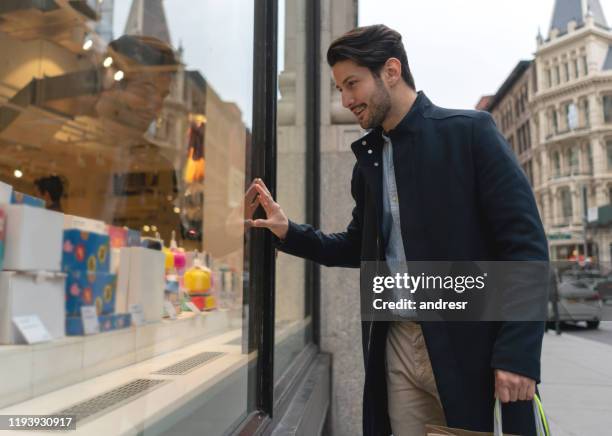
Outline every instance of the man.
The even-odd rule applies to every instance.
[[[326,55],[344,107],[352,111],[361,127],[370,131],[351,145],[357,159],[352,176],[351,191],[356,204],[346,232],[329,234],[289,221],[261,180],[255,180],[250,190],[257,193],[255,201],[263,206],[267,219],[247,220],[247,225],[268,228],[277,236],[280,250],[330,266],[360,267],[360,262],[384,259],[388,261],[455,261],[486,260],[503,261],[548,260],[546,239],[529,184],[489,114],[482,112],[443,109],[432,104],[422,92],[417,93],[400,35],[382,24],[352,30],[332,43]],[[480,431],[492,431],[494,397],[503,403],[504,430],[514,434],[535,435],[534,420],[531,403],[540,377],[540,357],[544,322],[366,322],[362,324],[364,359],[366,370],[363,407],[363,434],[370,435],[421,436],[425,424],[429,423]]]

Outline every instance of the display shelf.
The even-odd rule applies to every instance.
[[[142,395],[114,404],[78,421],[75,435],[132,435],[145,433],[151,435],[164,434],[181,425],[187,417],[196,412],[199,424],[210,421],[210,425],[222,428],[246,415],[247,409],[249,368],[256,364],[257,353],[244,354],[242,345],[243,331],[240,325],[229,325],[226,330],[182,347],[95,377],[89,378],[54,391],[0,410],[1,415],[22,414],[49,415],[54,414],[107,393],[136,380],[152,380],[162,382]],[[158,371],[196,357],[204,352],[215,353],[215,357],[181,375],[160,375]],[[280,326],[275,342],[283,342],[307,326],[310,319],[283,322]],[[212,312],[201,317],[192,315],[182,320],[186,324],[189,319],[206,318],[216,312]],[[6,347],[5,354],[13,354],[18,347]],[[87,342],[88,338],[70,339],[66,342]],[[50,347],[51,343],[27,348],[32,352],[33,348]],[[114,351],[109,348],[99,350],[100,355]],[[107,337],[116,337],[118,332],[111,332]],[[27,434],[47,434],[50,432],[30,432]],[[15,431],[6,433],[19,435],[24,433]],[[28,350],[18,350],[24,355]],[[167,325],[171,322],[162,322]]]
[[[50,342],[32,345],[0,346],[0,373],[12,376],[0,378],[0,408],[31,398],[104,374],[117,369],[138,363],[226,332],[242,326],[242,309],[220,310],[198,314],[187,312],[181,313],[176,320],[165,319],[160,322],[83,337],[68,337]]]

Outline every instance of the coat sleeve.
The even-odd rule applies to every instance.
[[[276,239],[276,245],[278,249],[288,254],[304,258],[326,266],[360,267],[362,215],[362,202],[361,198],[362,192],[358,178],[357,163],[354,168],[351,183],[351,193],[355,203],[352,213],[352,219],[344,232],[326,234],[319,230],[314,229],[310,224],[299,224],[289,221],[289,228],[286,237],[283,241]]]
[[[548,265],[548,246],[545,234],[530,185],[506,141],[496,127],[491,115],[481,111],[473,121],[473,135],[472,149],[477,182],[477,196],[486,228],[498,261],[536,261]],[[498,333],[494,343],[491,364],[492,368],[501,369],[526,376],[539,382],[540,378],[540,359],[544,328],[544,321],[517,321],[500,322]],[[508,288],[501,291],[508,294],[503,298],[512,298],[514,291],[516,295],[529,290],[521,280],[513,280]]]

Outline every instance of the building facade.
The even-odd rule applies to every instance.
[[[533,187],[536,199],[549,241],[551,258],[555,260],[581,260],[585,254],[606,268],[610,267],[611,258],[610,231],[603,221],[598,219],[599,209],[612,203],[612,97],[612,34],[598,0],[557,0],[554,6],[550,29],[546,38],[538,35],[534,60],[520,62],[486,108],[493,113],[499,127],[507,138]]]

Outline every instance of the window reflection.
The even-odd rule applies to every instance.
[[[242,223],[244,187],[251,178],[248,161],[251,151],[253,5],[236,0],[221,3],[209,1],[114,0],[40,1],[3,2],[0,12],[0,183],[0,230],[0,254],[4,250],[4,269],[0,274],[0,371],[15,375],[0,381],[0,411],[24,414],[51,414],[112,391],[137,379],[163,381],[115,407],[78,418],[84,434],[118,434],[136,429],[175,434],[198,425],[207,427],[207,434],[222,434],[248,414],[248,369],[256,350],[248,354],[244,294],[248,272]],[[40,345],[31,345],[12,321],[17,315],[39,320],[49,335]],[[169,375],[158,370],[177,366],[186,369]],[[219,29],[237,30],[226,38],[218,38]],[[23,302],[11,306],[6,301]]]

